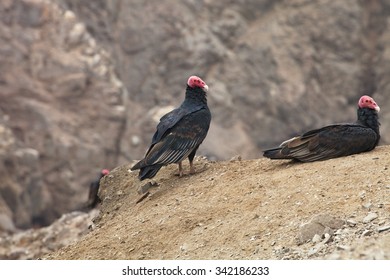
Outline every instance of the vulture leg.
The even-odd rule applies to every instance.
[[[193,165],[193,163],[194,162],[190,161],[190,174],[195,174],[195,172],[196,174],[195,169]]]
[[[183,173],[182,162],[179,162],[178,165],[178,173],[174,174],[180,177],[184,176],[183,175]]]
[[[197,147],[188,157],[190,165],[190,174],[195,174],[195,169],[193,165],[193,161],[197,150]]]

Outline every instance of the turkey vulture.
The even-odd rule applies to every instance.
[[[101,178],[108,174],[109,174],[109,170],[105,169],[103,169],[99,174],[97,179],[95,181],[91,182],[89,190],[88,202],[87,203],[88,207],[93,208],[100,202],[100,198],[99,198],[98,194],[100,183]]]
[[[179,169],[179,176],[183,175],[181,162],[188,157],[190,165],[190,174],[194,173],[193,161],[196,151],[205,138],[207,134],[211,120],[211,114],[207,104],[207,95],[208,87],[204,81],[196,76],[192,76],[188,79],[184,102],[179,107],[164,115],[160,120],[150,146],[144,158],[133,166],[130,170],[135,170],[140,169],[139,174],[139,179],[153,178],[157,173],[161,167],[173,163],[178,163]]]
[[[273,149],[265,150],[263,156],[272,159],[292,159],[304,162],[310,162],[355,154],[372,150],[376,147],[380,139],[378,113],[380,109],[374,99],[368,96],[363,96],[359,99],[357,113],[357,119],[356,123],[346,124],[337,124],[326,126],[322,128],[309,131],[301,135],[285,141],[278,147]]]

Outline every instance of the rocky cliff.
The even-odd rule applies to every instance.
[[[62,9],[49,1],[1,1],[0,6],[0,139],[0,171],[2,179],[0,186],[0,204],[1,214],[10,217],[14,224],[5,227],[27,228],[36,225],[47,225],[61,214],[79,207],[86,200],[89,181],[94,178],[101,167],[114,164],[117,157],[115,147],[123,118],[123,95],[126,91],[117,77],[109,55],[88,32],[85,26],[72,11]]]
[[[0,187],[0,230],[12,231],[34,225],[46,225],[65,212],[79,208],[85,202],[88,184],[102,167],[111,168],[141,157],[145,151],[159,116],[165,111],[181,102],[186,79],[194,73],[200,76],[210,85],[209,104],[213,114],[213,122],[207,139],[199,152],[215,159],[227,159],[239,153],[244,158],[260,157],[260,150],[276,144],[287,137],[307,129],[335,122],[354,121],[357,99],[364,94],[372,95],[381,107],[382,144],[390,142],[389,118],[390,61],[390,4],[380,0],[366,1],[295,0],[291,1],[251,0],[229,1],[141,1],[105,0],[87,1],[65,0],[6,0],[0,2],[0,171],[2,179]]]

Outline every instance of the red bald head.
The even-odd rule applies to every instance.
[[[109,174],[109,170],[107,169],[103,169],[101,172],[102,176],[103,174],[104,176]]]
[[[196,76],[191,76],[188,80],[187,84],[192,88],[198,87],[203,89],[206,93],[208,91],[208,87],[206,83],[200,78]]]
[[[374,100],[374,99],[369,96],[365,95],[364,94],[359,100],[358,104],[359,108],[367,108],[372,109],[378,112],[380,111],[380,108]]]

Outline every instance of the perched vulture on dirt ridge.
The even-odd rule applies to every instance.
[[[190,165],[190,173],[194,173],[193,160],[196,152],[206,136],[211,122],[211,114],[207,104],[207,96],[208,86],[203,80],[196,76],[192,76],[188,79],[184,102],[179,107],[164,115],[160,120],[150,146],[144,158],[133,166],[131,170],[139,170],[139,179],[153,178],[157,173],[161,167],[173,163],[178,163],[179,167],[179,176],[183,175],[182,165],[181,162],[188,157]]]
[[[292,159],[304,162],[309,162],[323,160],[370,151],[376,147],[380,139],[378,115],[380,108],[373,98],[365,95],[359,99],[357,113],[357,122],[349,124],[337,124],[326,126],[322,128],[309,131],[301,135],[285,141],[278,147],[263,151],[263,156],[272,159]]]

